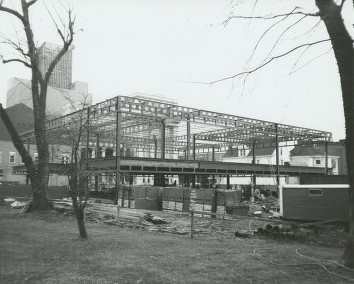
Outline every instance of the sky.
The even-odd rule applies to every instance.
[[[120,95],[131,95],[135,94],[156,95],[177,100],[180,105],[332,132],[335,141],[345,138],[343,107],[338,70],[329,41],[306,49],[300,49],[288,56],[275,60],[270,64],[249,76],[210,84],[215,81],[255,67],[271,56],[279,55],[300,44],[329,38],[324,26],[317,17],[290,17],[278,24],[263,36],[264,31],[275,21],[232,19],[225,25],[225,20],[232,15],[264,15],[292,10],[296,6],[303,6],[308,11],[316,11],[313,1],[269,0],[263,7],[261,3],[252,6],[253,1],[207,0],[73,0],[51,1],[47,0],[34,5],[31,17],[36,42],[40,45],[43,41],[61,43],[47,10],[51,11],[54,18],[65,13],[64,7],[72,7],[76,16],[76,32],[74,40],[73,67],[73,81],[86,81],[95,103]],[[0,64],[0,102],[6,106],[7,81],[13,77],[30,79],[29,69],[20,64]],[[0,12],[0,33],[9,37],[23,37],[18,21]],[[353,10],[348,0],[344,9],[345,23],[353,37]],[[8,46],[1,45],[0,53],[7,59],[15,56]],[[17,0],[5,0],[3,4],[15,8]],[[286,28],[298,21],[292,28]]]

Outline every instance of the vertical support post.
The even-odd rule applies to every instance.
[[[117,97],[116,106],[116,112],[117,110],[116,117],[116,135],[115,139],[116,147],[116,166],[115,164],[116,172],[116,195],[114,200],[114,204],[118,204],[119,194],[121,181],[120,178],[120,146],[121,140],[120,133],[121,127],[122,115],[120,111],[120,97]]]
[[[190,124],[190,118],[188,115],[187,122],[187,142],[186,155],[186,159],[189,160],[190,158],[190,142],[191,144],[190,137],[191,139],[190,135],[191,133]]]
[[[95,191],[98,192],[98,190],[99,184],[98,186],[99,180],[99,175],[97,174],[95,174]]]
[[[193,233],[194,235],[194,211],[193,210],[189,213],[191,213],[191,238],[195,237],[194,236]]]
[[[212,145],[212,161],[215,162],[215,145]]]
[[[217,205],[218,191],[216,188],[213,193],[212,202],[211,209],[211,213],[216,213],[217,211]],[[211,215],[211,218],[216,218],[216,215]]]
[[[161,146],[160,144],[161,150],[161,159],[165,159],[165,123],[163,119],[162,118],[161,125]]]
[[[256,143],[257,142],[253,141],[252,146],[252,154],[253,152],[252,159],[252,164],[256,164],[256,152],[255,154],[256,148]],[[251,195],[254,201],[255,195],[254,197],[254,193],[256,186],[256,175],[253,175],[252,182]]]
[[[328,143],[326,140],[325,145],[325,175],[328,175]]]
[[[226,188],[227,190],[230,189],[230,175],[227,175],[226,177],[227,185],[226,183]]]
[[[98,158],[102,157],[102,154],[99,149],[99,145],[100,141],[99,139],[99,135],[97,132],[96,137],[96,158]]]
[[[276,143],[276,179],[277,185],[279,188],[280,184],[279,169],[279,137],[278,132],[279,134],[278,125],[276,122],[275,126],[276,134],[275,138],[276,138],[275,145]]]
[[[155,135],[153,136],[154,142],[154,158],[157,159],[157,139]]]
[[[195,162],[196,158],[196,136],[194,133],[193,138],[193,159]]]
[[[124,208],[125,196],[125,191],[126,193],[125,188],[123,185],[122,191],[121,206],[123,208]]]
[[[132,190],[131,186],[128,190],[128,208],[131,208],[131,194]]]
[[[192,181],[192,187],[195,188],[196,184],[196,175],[194,174],[191,175]]]

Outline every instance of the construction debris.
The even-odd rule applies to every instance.
[[[305,240],[309,238],[310,237],[315,235],[314,231],[309,229],[299,228],[298,226],[282,225],[274,225],[268,224],[264,227],[260,227],[254,232],[256,235],[270,237],[268,238],[279,239],[300,240]]]
[[[254,236],[254,232],[247,230],[238,230],[240,231],[235,231],[235,237],[246,238],[250,238]]]
[[[10,204],[11,208],[16,209],[22,209],[26,204],[26,202],[14,201],[16,202],[14,202]]]
[[[146,212],[144,217],[144,221],[145,220],[154,224],[166,224],[170,223],[170,222],[160,217],[155,216],[150,213],[151,212]]]
[[[254,216],[259,217],[262,215],[262,211],[255,211],[253,214]]]

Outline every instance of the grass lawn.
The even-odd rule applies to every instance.
[[[339,260],[343,253],[343,248],[327,248],[304,245],[294,242],[290,243],[259,239],[241,239],[229,236],[197,235],[193,240],[187,235],[176,235],[145,231],[141,229],[124,228],[96,223],[87,223],[89,241],[78,240],[78,232],[75,220],[70,217],[64,217],[53,212],[32,214],[20,214],[0,206],[0,283],[146,283],[349,283],[348,281],[332,276],[319,267],[313,265],[291,266],[271,264],[264,259],[252,253],[255,248],[277,247],[270,251],[261,251],[262,255],[281,264],[292,263],[307,263],[313,261],[297,256],[294,250],[300,247],[303,254],[323,259]],[[329,270],[354,278],[354,272],[347,271],[332,264],[326,264]]]

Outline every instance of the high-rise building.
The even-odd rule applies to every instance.
[[[49,81],[49,86],[56,88],[67,89],[71,89],[72,79],[72,52],[75,46],[70,46],[68,51],[64,54],[60,61],[57,64],[54,69]],[[47,70],[48,70],[49,66],[59,52],[61,50],[62,46],[50,43],[45,42],[39,49],[39,68],[43,76]]]
[[[72,83],[72,52],[74,47],[70,47],[66,53],[56,65],[51,75],[47,92],[46,112],[49,119],[67,114],[92,104],[92,95],[88,93],[88,85],[84,82],[76,82]],[[18,78],[11,78],[8,84],[7,99],[6,104],[8,108],[20,103],[24,104],[32,109],[33,107],[31,86],[31,82],[29,80]],[[43,76],[48,69],[49,66],[61,49],[61,46],[50,43],[43,43],[39,50],[39,68]]]

